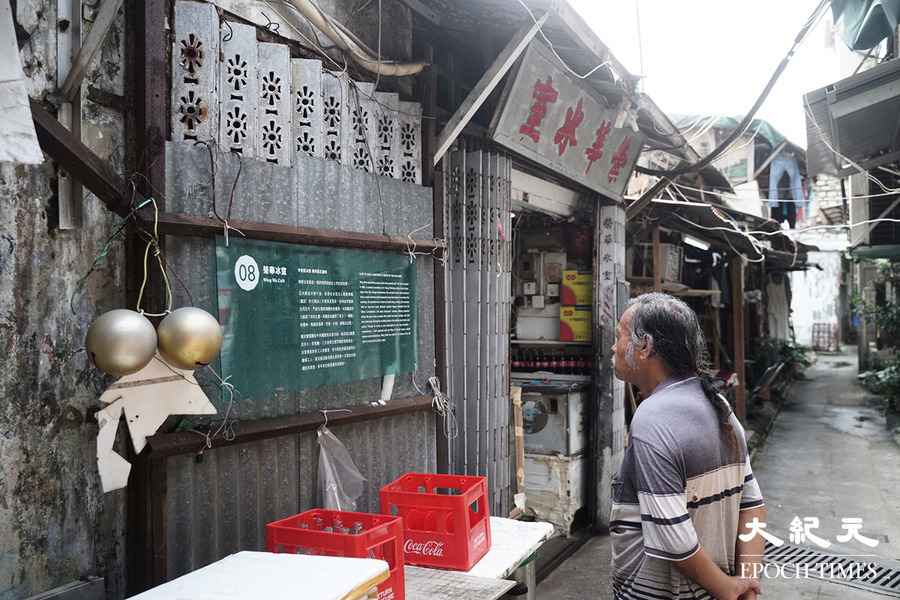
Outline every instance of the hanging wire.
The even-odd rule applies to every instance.
[[[560,56],[551,40],[546,35],[541,24],[533,12],[523,0],[518,0],[519,4],[523,7],[538,28],[539,33],[549,48],[562,65],[570,74],[579,79],[583,80],[588,78],[601,68],[607,67],[614,79],[618,79],[619,77],[611,65],[611,61],[605,61],[595,66],[584,74],[580,74],[571,68],[564,59]]]
[[[143,315],[158,317],[167,315],[171,312],[173,303],[173,296],[167,273],[161,257],[161,253],[158,242],[158,206],[155,199],[151,197],[149,200],[153,203],[154,213],[153,232],[146,245],[143,260],[143,276],[141,285],[139,291],[135,310]],[[154,248],[154,256],[157,260],[163,279],[166,291],[167,307],[165,311],[161,313],[148,313],[143,310],[142,305],[143,294],[147,283],[149,269],[148,262],[151,248]]]
[[[895,194],[900,192],[900,188],[888,188],[876,177],[849,158],[837,151],[827,140],[813,113],[807,97],[804,95],[804,108],[807,116],[813,124],[822,142],[834,155],[845,161],[855,168],[861,173],[864,174],[869,181],[874,183],[885,192],[889,194]],[[861,196],[854,196],[855,199]]]
[[[233,441],[236,437],[235,426],[240,420],[231,416],[236,396],[240,396],[240,391],[229,381],[231,374],[223,379],[210,364],[204,366],[215,378],[217,385],[228,394],[228,403],[226,407],[225,415],[213,433],[215,421],[211,421],[208,430],[204,432],[194,428],[187,430],[203,437],[205,443],[199,454],[203,453],[205,449],[211,449],[215,440],[222,434],[226,441]],[[202,389],[202,384],[185,376],[183,372],[174,368],[155,354],[154,359],[183,380]]]
[[[210,164],[210,169],[212,181],[211,185],[212,211],[215,217],[222,223],[225,246],[229,247],[229,231],[235,231],[243,237],[247,237],[241,230],[230,225],[228,220],[230,218],[234,201],[236,188],[242,172],[243,164],[243,158],[241,154],[236,152],[232,152],[238,159],[238,168],[231,186],[228,203],[225,216],[221,216],[218,210],[216,197],[217,193],[216,179],[217,171],[217,160],[216,155],[212,147],[204,141],[197,141],[194,145],[203,145],[209,154]]]
[[[72,315],[76,315],[75,302],[82,292],[87,281],[92,274],[98,269],[100,265],[107,257],[114,243],[133,219],[138,211],[150,202],[150,200],[144,200],[138,205],[134,205],[134,193],[132,199],[132,208],[110,235],[103,244],[88,270],[76,283],[69,302]]]
[[[369,130],[365,123],[362,106],[359,98],[360,92],[359,88],[355,81],[348,78],[348,95],[353,96],[356,107],[356,119],[360,124],[361,131],[369,165],[374,173],[376,166],[370,141]],[[380,177],[376,174],[374,178],[378,197],[382,229],[382,234],[387,236],[386,222],[384,208],[384,201],[380,181]],[[351,121],[349,125],[354,135],[356,134],[356,127],[353,116],[351,114]]]
[[[433,397],[432,406],[437,414],[443,419],[443,429],[446,439],[451,440],[457,438],[459,433],[458,422],[452,405],[449,398],[441,391],[439,377],[433,376],[428,379],[428,383]],[[411,373],[411,379],[415,388],[420,395],[426,395],[426,391],[420,388],[415,378],[415,373]]]

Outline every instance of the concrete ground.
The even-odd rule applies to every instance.
[[[790,543],[790,522],[795,517],[819,517],[820,528],[812,532],[835,543],[828,552],[846,555],[857,555],[857,560],[867,560],[863,555],[874,555],[889,567],[900,568],[900,523],[900,448],[894,443],[875,399],[858,386],[855,348],[850,347],[838,355],[819,356],[815,365],[806,371],[806,379],[795,384],[753,466],[768,507],[767,531]],[[609,598],[610,550],[608,537],[598,537],[591,540],[539,585],[538,600],[605,600]],[[763,582],[763,597],[768,599],[835,600],[863,600],[886,597],[827,580],[767,578]],[[880,540],[877,547],[869,548],[856,541],[841,545],[835,542],[835,536],[844,532],[840,520],[845,517],[863,518],[862,535]],[[804,547],[818,549],[807,542]]]

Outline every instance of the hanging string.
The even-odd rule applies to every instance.
[[[320,409],[320,411],[323,415],[324,419],[324,422],[321,428],[327,428],[328,422],[328,412],[348,413],[352,414],[352,410],[348,409]]]
[[[136,206],[133,205],[134,199],[134,193],[132,199],[132,207],[130,211],[122,220],[106,240],[92,262],[87,272],[77,281],[69,302],[72,315],[76,315],[75,302],[82,292],[87,281],[94,272],[98,269],[100,265],[108,256],[113,244],[119,237],[133,219],[138,211],[151,201],[145,200]]]
[[[433,395],[432,405],[437,414],[443,419],[444,431],[445,437],[449,440],[455,439],[459,435],[458,424],[454,410],[449,398],[441,391],[439,377],[433,376],[428,379]]]
[[[143,276],[136,304],[136,311],[146,316],[158,317],[167,315],[171,312],[173,301],[172,292],[164,264],[160,256],[161,252],[159,248],[158,239],[158,206],[155,199],[151,197],[149,201],[153,203],[154,213],[153,232],[145,248],[143,263]],[[142,300],[148,277],[149,268],[148,263],[151,248],[154,248],[154,255],[157,260],[163,279],[166,291],[167,307],[165,311],[161,313],[148,313],[143,310],[142,306]]]
[[[243,158],[241,154],[232,152],[238,159],[238,168],[232,183],[229,195],[229,200],[224,218],[219,213],[216,198],[217,187],[216,186],[217,164],[217,158],[211,146],[204,141],[196,141],[194,145],[201,145],[205,147],[209,155],[210,161],[210,169],[212,181],[211,185],[212,209],[213,215],[223,224],[223,234],[225,246],[229,247],[229,231],[235,231],[243,237],[246,237],[242,231],[230,225],[228,219],[230,218],[234,201],[236,188],[242,172],[243,164]]]
[[[215,421],[211,422],[208,431],[204,432],[194,428],[187,430],[203,437],[205,442],[204,448],[200,450],[199,455],[206,449],[211,449],[215,440],[222,434],[226,441],[232,441],[236,438],[235,425],[239,420],[231,416],[236,395],[240,396],[239,390],[227,380],[231,379],[231,374],[223,379],[210,364],[204,366],[215,378],[219,387],[227,393],[229,398],[224,417],[215,432],[211,433]],[[201,384],[185,376],[183,372],[174,368],[155,354],[154,359],[183,380],[192,385],[202,388]]]

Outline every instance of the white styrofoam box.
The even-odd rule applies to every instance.
[[[582,454],[573,456],[557,456],[525,453],[525,480],[526,512],[551,523],[564,534],[570,534],[577,511],[585,505],[584,466]]]
[[[545,297],[541,295],[533,295],[532,298],[532,307],[536,309],[541,309],[545,308]]]
[[[208,600],[247,600],[261,598],[284,600],[300,598],[329,599],[345,598],[360,588],[367,588],[370,582],[379,578],[388,570],[388,564],[382,560],[243,551],[215,562],[131,598],[131,600],[170,600],[176,598],[192,598]]]
[[[542,310],[529,307],[520,307],[517,312],[516,327],[516,337],[521,340],[559,340],[560,325],[559,320],[560,304],[546,305]]]

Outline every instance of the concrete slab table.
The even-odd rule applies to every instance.
[[[492,548],[468,573],[407,566],[405,572],[407,600],[495,600],[515,585],[513,581],[507,581],[511,577],[526,584],[528,588],[528,600],[536,599],[536,576],[534,557],[539,548],[553,535],[554,529],[550,523],[520,521],[498,517],[490,517]],[[505,589],[485,585],[487,581],[503,581]]]
[[[270,600],[360,600],[366,598],[368,590],[389,577],[388,563],[378,560],[243,551],[235,554],[133,597],[130,600],[256,600],[263,598]]]

